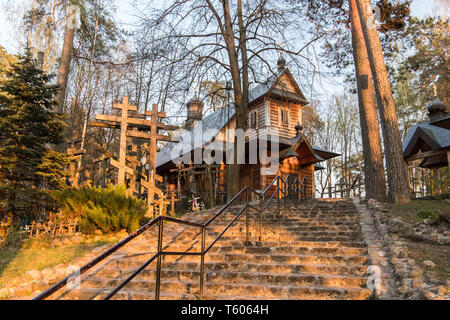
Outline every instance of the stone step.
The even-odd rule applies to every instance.
[[[263,218],[263,226],[270,227],[284,227],[288,229],[294,229],[298,227],[344,227],[356,229],[359,227],[357,219],[344,219],[322,218],[309,218],[287,219],[269,219]],[[228,219],[222,219],[214,221],[207,228],[223,228],[229,224],[233,219],[235,217],[231,217]],[[200,230],[196,227],[186,227],[174,223],[168,222],[165,225],[166,229],[168,227],[174,230]],[[234,223],[233,226],[245,226],[246,222],[245,217],[242,217]],[[249,224],[254,227],[259,226],[259,219],[249,219]],[[153,232],[157,231],[157,227],[154,227]],[[185,219],[188,221],[193,221],[189,219]]]
[[[282,235],[313,236],[358,236],[361,234],[360,229],[353,227],[334,226],[332,227],[293,227],[289,228],[281,226],[272,226],[264,225],[262,230],[264,234],[275,233]],[[164,239],[173,239],[181,237],[185,238],[189,237],[193,238],[201,234],[200,230],[187,229],[174,231],[167,228],[164,232]],[[246,225],[236,225],[231,227],[226,231],[225,236],[230,234],[235,235],[239,234],[241,235],[245,235],[246,229]],[[208,236],[216,236],[220,234],[224,231],[226,226],[215,227],[206,230]],[[249,230],[250,233],[259,235],[260,226],[250,225]],[[148,240],[153,239],[157,239],[157,233],[150,232],[143,237]]]
[[[317,219],[324,220],[329,220],[333,219],[342,220],[357,221],[358,217],[356,213],[333,213],[329,212],[319,213],[299,213],[301,212],[291,215],[273,215],[263,214],[263,220],[272,221],[292,221]],[[231,220],[237,216],[238,212],[233,213],[227,213],[217,218],[213,221],[227,221]],[[192,220],[204,222],[211,217],[206,216],[204,217],[185,217],[184,220]],[[259,212],[254,214],[249,214],[249,218],[255,221],[260,218]],[[245,218],[245,213],[243,213],[239,219]]]
[[[318,254],[318,255],[322,254],[351,255],[362,255],[367,253],[367,250],[362,248],[315,247],[299,246],[300,247],[292,246],[260,246],[252,247],[250,246],[246,247],[241,244],[239,245],[227,245],[219,242],[210,249],[209,253],[248,253],[271,254]],[[179,252],[183,252],[187,250],[200,251],[200,243],[193,244],[190,242],[183,244],[176,242],[172,244],[168,244],[163,247],[164,251]],[[143,243],[143,244],[132,246],[138,252],[156,252],[156,245],[151,245]]]
[[[293,248],[315,248],[319,249],[336,248],[354,250],[360,249],[364,253],[366,249],[362,242],[354,241],[330,241],[326,242],[310,241],[265,241],[261,242],[257,241],[251,241],[250,247],[277,247],[286,248],[284,247]],[[181,249],[196,248],[200,248],[200,239],[178,240],[174,241],[168,240],[163,240],[163,248],[179,247]],[[238,247],[245,248],[245,240],[227,239],[222,238],[214,245],[212,250],[218,247]],[[135,252],[149,252],[156,248],[157,244],[156,239],[151,241],[140,241],[133,244],[132,248],[136,248]],[[208,245],[209,242],[205,243]]]
[[[359,231],[322,231],[310,230],[288,231],[281,227],[277,229],[271,228],[263,228],[263,234],[270,234],[277,233],[281,237],[291,237],[289,236],[298,237],[306,236],[311,237],[334,237],[338,236],[355,237],[359,237],[362,233]],[[245,232],[244,235],[245,227],[241,229],[231,228],[226,231],[225,235],[229,236],[230,235],[240,235],[245,236]],[[194,237],[202,233],[197,230],[186,230],[182,232],[183,237]],[[223,232],[224,228],[218,228],[217,231],[213,229],[207,229],[205,233],[209,236],[217,236]],[[253,228],[248,230],[253,234],[259,234],[260,231],[259,228]],[[170,239],[169,235],[165,234],[163,235]]]
[[[296,264],[274,263],[248,263],[244,264],[237,262],[211,262],[205,261],[205,270],[212,271],[223,271],[250,272],[254,272],[288,274],[292,274],[299,273],[315,275],[322,275],[326,274],[331,275],[352,276],[363,277],[366,273],[368,266],[364,265],[334,265],[328,264],[324,265],[316,264]],[[176,262],[163,262],[161,267],[165,270],[183,270],[191,271],[200,270],[200,261],[191,262],[181,261]],[[106,277],[116,277],[130,272],[134,268],[121,268],[114,265],[109,265],[93,274]],[[143,271],[145,272],[151,272],[156,264],[153,264]]]
[[[287,286],[266,284],[216,283],[211,283],[205,282],[204,287],[205,293],[209,296],[236,295],[247,296],[263,296],[269,299],[281,299],[285,298],[306,299],[350,299],[355,300],[362,299],[366,299],[370,297],[370,290],[363,288],[342,288],[315,286],[299,286],[291,285]],[[87,287],[81,289],[75,290],[68,294],[69,299],[73,299],[76,295],[79,299],[88,300],[96,298],[101,298],[95,290],[88,290],[91,288],[102,288],[105,293],[114,288],[121,282],[121,279],[110,280],[98,278],[90,278],[88,283],[83,284]],[[199,281],[161,280],[161,293],[198,295],[200,290]],[[139,291],[140,293],[145,292],[150,295],[155,289],[155,280],[132,280],[123,290]]]
[[[363,265],[368,262],[368,257],[358,255],[352,256],[322,255],[302,255],[274,254],[270,255],[264,254],[240,254],[226,253],[222,254],[218,253],[208,253],[205,258],[206,261],[211,262],[224,262],[259,263],[274,263],[297,264],[321,264],[344,265]],[[116,265],[120,268],[138,268],[148,260],[149,256],[145,257],[134,257],[131,259],[119,259]],[[200,256],[194,256],[190,255],[180,256],[167,255],[162,260],[169,262],[175,261],[196,262],[200,260]]]
[[[225,269],[221,270],[211,270],[205,269],[205,281],[212,283],[259,283],[285,285],[308,286],[321,286],[341,288],[347,288],[351,287],[360,288],[368,282],[366,277],[338,275],[331,275],[327,274],[315,275],[303,273],[271,273],[256,271],[229,271]],[[162,269],[161,276],[163,280],[198,281],[200,278],[200,270],[176,270],[171,267]],[[94,278],[101,278],[106,280],[121,279],[125,279],[133,273],[135,269],[127,269],[119,271],[112,269],[108,269],[96,274]],[[139,280],[154,280],[156,277],[156,269],[148,268],[141,273],[134,279]],[[89,284],[89,277],[87,281],[83,283],[83,287]]]
[[[274,242],[278,241],[289,242],[298,242],[302,241],[319,242],[325,243],[330,242],[356,242],[361,241],[360,235],[356,234],[352,236],[341,236],[337,235],[333,236],[295,235],[285,235],[269,234],[263,233],[263,237],[262,242]],[[246,239],[245,233],[236,235],[227,233],[218,240],[226,242],[226,241],[239,240],[244,244]],[[254,242],[259,241],[259,232],[250,235],[249,242]],[[210,243],[216,239],[216,235],[208,235],[206,239],[207,244]],[[192,241],[200,241],[201,238],[200,235],[196,237],[186,237]],[[150,243],[155,243],[158,242],[154,239],[147,241]],[[167,240],[164,244],[168,243],[171,240]]]
[[[358,225],[349,225],[345,224],[339,225],[305,225],[300,223],[285,224],[281,222],[276,224],[272,223],[271,224],[263,223],[263,227],[264,231],[272,231],[281,230],[285,232],[308,232],[312,231],[319,232],[325,232],[329,231],[334,232],[338,231],[343,232],[353,232],[362,230]],[[242,231],[246,230],[246,226],[245,221],[241,221],[232,225],[228,230],[237,230]],[[214,224],[206,229],[209,230],[218,232],[222,232],[228,225],[228,224]],[[260,227],[259,222],[250,222],[249,225],[249,230],[254,230],[258,232]],[[199,230],[194,230],[184,229],[187,231],[195,232],[199,232]]]

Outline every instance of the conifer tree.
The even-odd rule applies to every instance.
[[[61,154],[57,155],[53,153],[49,156],[51,144],[59,144],[63,142],[62,134],[64,126],[61,115],[53,112],[55,102],[53,98],[58,90],[58,86],[48,85],[53,75],[48,75],[38,68],[28,48],[24,55],[20,55],[18,60],[6,73],[5,79],[0,86],[0,174],[3,178],[0,188],[6,199],[7,211],[17,217],[24,216],[32,217],[45,198],[47,186],[54,185],[56,180],[64,178],[63,163],[58,167],[52,167],[45,164],[45,159],[59,159],[64,158]],[[51,173],[47,170],[52,168]]]

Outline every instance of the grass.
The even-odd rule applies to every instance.
[[[450,204],[447,200],[414,200],[409,203],[405,204],[388,204],[385,206],[389,209],[389,213],[393,216],[397,216],[402,218],[411,223],[420,222],[427,218],[436,219],[440,215],[447,213],[448,216]]]
[[[27,271],[34,270],[40,270],[53,267],[59,264],[64,264],[68,263],[77,257],[81,257],[87,254],[96,248],[108,244],[116,243],[119,239],[114,236],[104,235],[94,241],[94,237],[83,243],[60,247],[51,248],[50,243],[51,239],[47,238],[39,238],[26,240],[13,246],[0,247],[0,289],[16,277],[23,276]]]

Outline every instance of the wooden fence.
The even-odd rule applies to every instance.
[[[31,225],[27,225],[23,230],[27,233],[28,237],[37,237],[43,235],[50,235],[51,237],[67,235],[74,234],[77,229],[77,220],[70,222],[56,222],[52,221],[40,222],[33,221]]]

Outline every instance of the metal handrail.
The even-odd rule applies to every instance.
[[[277,176],[267,188],[262,192],[256,191],[246,186],[225,205],[203,224],[164,216],[159,216],[151,221],[134,233],[111,248],[104,253],[87,264],[80,269],[78,274],[75,272],[63,279],[46,291],[37,296],[32,300],[42,300],[48,297],[66,285],[74,276],[80,276],[97,264],[154,225],[158,224],[158,250],[153,256],[137,269],[108,294],[104,299],[108,300],[111,298],[147,267],[153,261],[157,260],[155,299],[159,301],[160,295],[161,269],[162,260],[162,256],[169,255],[192,255],[201,256],[200,271],[200,299],[203,300],[204,290],[204,257],[236,221],[246,212],[246,244],[249,244],[249,208],[258,212],[260,216],[260,230],[259,241],[262,241],[263,225],[263,213],[273,200],[276,195],[278,195],[278,214],[280,211],[280,191],[285,195],[285,205],[289,191],[289,175],[284,181],[281,177]],[[163,239],[163,227],[164,221],[196,227],[200,228],[202,236],[201,245],[201,252],[171,252],[163,251],[162,245]],[[205,249],[206,231],[207,227],[229,208],[233,204],[245,193],[246,199],[245,204],[239,212],[209,246]],[[250,194],[254,194],[259,197],[260,207],[259,209],[250,204]],[[263,205],[264,198],[271,188],[277,182],[277,187],[267,202]],[[294,180],[295,188],[294,196],[297,200],[299,187],[298,182],[298,177]],[[280,182],[283,182],[284,190],[280,188]],[[305,177],[302,182],[304,185]]]
[[[157,217],[151,221],[134,233],[128,237],[121,241],[111,248],[91,261],[80,268],[79,272],[75,272],[66,277],[57,283],[47,290],[35,297],[33,300],[43,300],[63,287],[72,279],[77,276],[81,275],[93,267],[116,251],[148,229],[154,225],[159,221],[161,217]]]

